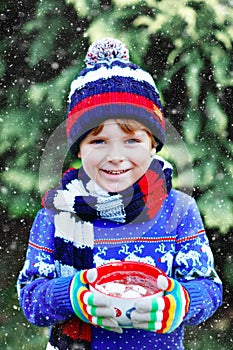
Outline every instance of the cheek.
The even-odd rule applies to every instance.
[[[91,169],[95,167],[96,163],[95,158],[90,155],[92,154],[88,154],[86,155],[82,155],[82,164],[84,168],[86,168]]]
[[[153,149],[150,147],[143,146],[134,151],[133,157],[139,162],[141,163],[145,163],[150,162],[152,154],[153,156],[154,154],[154,149]]]
[[[146,171],[149,167],[152,159],[152,157],[154,154],[154,152],[153,151],[148,149],[144,149],[143,152],[138,153],[138,163],[142,170]]]
[[[81,150],[81,159],[83,168],[87,174],[91,177],[96,176],[97,173],[101,163],[101,158],[99,154],[92,149],[90,151],[89,147],[88,149],[85,149]]]
[[[80,149],[79,154],[78,154],[81,159],[83,164],[86,163],[93,162],[92,157],[93,159],[92,154],[93,154],[92,149],[91,151],[89,147],[85,147],[85,146]]]
[[[144,154],[144,157],[141,157],[136,160],[136,158],[134,163],[135,165],[135,169],[134,167],[135,173],[136,174],[138,174],[140,176],[144,174],[148,169],[150,165],[151,161],[151,156],[147,156],[146,158]]]
[[[89,177],[89,178],[94,179],[95,179],[98,171],[97,170],[96,164],[94,164],[92,159],[89,158],[91,157],[87,157],[83,159],[82,160],[82,166],[85,172]]]

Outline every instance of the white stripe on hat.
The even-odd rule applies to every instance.
[[[156,87],[153,79],[151,75],[147,72],[139,68],[135,70],[129,67],[124,67],[114,66],[110,69],[104,66],[101,66],[100,68],[94,71],[90,70],[86,75],[77,77],[72,83],[70,92],[69,97],[69,102],[71,101],[71,97],[75,91],[76,89],[80,89],[84,87],[87,83],[94,82],[100,79],[108,79],[113,77],[114,76],[126,77],[131,78],[137,81],[144,81],[150,84],[156,91],[158,94],[158,91]]]

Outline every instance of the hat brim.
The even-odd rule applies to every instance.
[[[77,155],[79,148],[79,144],[91,130],[104,122],[109,119],[129,119],[134,120],[146,126],[150,131],[155,138],[158,144],[157,151],[161,150],[162,147],[165,142],[165,130],[164,119],[162,122],[157,114],[140,106],[136,106],[131,104],[124,103],[124,104],[113,103],[109,104],[103,105],[84,111],[77,112],[68,119],[72,118],[72,127],[69,128],[68,138],[69,148],[73,154]]]

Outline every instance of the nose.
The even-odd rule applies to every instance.
[[[121,162],[126,159],[122,148],[119,142],[113,142],[110,146],[108,150],[107,160],[110,162],[117,162],[115,163]]]

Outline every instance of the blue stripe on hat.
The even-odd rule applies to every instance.
[[[72,110],[77,103],[90,96],[91,96],[103,93],[114,92],[124,92],[133,93],[136,95],[142,96],[153,101],[162,111],[163,109],[160,101],[159,94],[153,89],[150,84],[144,81],[140,82],[127,77],[118,76],[114,76],[106,80],[102,78],[96,81],[85,84],[85,88],[80,90],[76,90],[72,95],[68,110]]]

